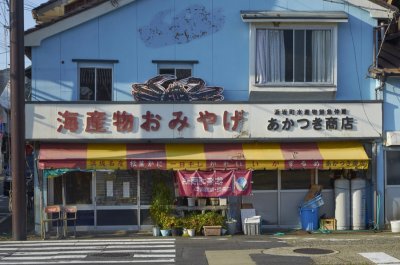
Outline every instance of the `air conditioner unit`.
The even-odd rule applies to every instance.
[[[391,132],[387,132],[386,135],[386,143],[385,145],[387,146],[400,145],[400,131],[393,131]]]

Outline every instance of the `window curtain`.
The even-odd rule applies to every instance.
[[[332,70],[331,47],[331,32],[328,30],[313,30],[312,33],[312,81],[315,82],[327,83],[332,82]]]
[[[256,84],[264,84],[268,82],[274,83],[275,82],[285,82],[285,57],[284,36],[282,30],[257,30],[256,35]]]

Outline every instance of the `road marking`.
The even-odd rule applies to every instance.
[[[225,251],[207,251],[205,252],[207,260],[209,265],[219,265],[223,264],[238,265],[244,265],[242,264],[251,265],[256,265],[256,262],[252,259],[250,255],[255,254],[259,254],[263,251],[260,249],[249,249],[247,250],[237,250],[231,251],[233,250]]]
[[[87,257],[87,255],[59,255],[57,256],[49,256],[31,257],[13,256],[4,257],[0,260],[44,260],[63,259],[82,259]]]
[[[389,264],[391,265],[400,264],[400,260],[389,255],[383,252],[367,252],[365,253],[357,253],[360,255],[364,257],[377,264]]]
[[[46,244],[52,243],[53,244],[61,244],[70,243],[75,244],[83,242],[84,243],[90,243],[90,246],[91,245],[96,242],[101,242],[102,244],[106,243],[125,242],[152,242],[156,241],[165,242],[169,241],[176,242],[175,238],[170,238],[172,239],[119,239],[97,240],[86,239],[80,240],[67,240],[63,241],[57,240],[46,240],[44,244],[44,240],[20,241],[0,241],[0,247],[2,243],[3,244],[19,244],[17,245],[26,244],[30,244],[34,243],[35,245]]]
[[[71,264],[130,264],[139,263],[156,264],[160,263],[167,264],[175,263],[176,253],[175,245],[176,239],[134,239],[130,240],[118,239],[116,240],[78,240],[52,241],[27,241],[23,242],[13,241],[6,241],[0,242],[0,265],[7,264],[30,264],[34,265]],[[125,255],[117,255],[123,253]]]
[[[113,243],[105,242],[91,242],[90,244],[91,246],[108,245],[133,245],[154,244],[174,244],[174,241],[168,241],[156,240],[154,241],[146,241],[140,242],[136,241],[128,242],[111,242]],[[38,246],[43,247],[59,245],[60,247],[69,246],[81,246],[88,245],[88,243],[86,242],[64,242],[60,241],[53,243],[43,243],[43,241],[40,243],[33,243],[27,242],[21,245],[25,246],[23,247],[32,246]],[[0,244],[0,247],[15,247],[15,244],[10,244],[4,243],[6,244]]]
[[[99,264],[121,264],[142,263],[171,263],[175,262],[175,259],[160,259],[156,260],[122,260],[118,261],[112,260],[107,260],[85,261],[79,260],[73,261],[75,260],[67,261],[63,262],[59,261],[45,262],[47,261],[33,262],[22,262],[20,261],[16,262],[12,262],[8,261],[4,262],[0,261],[1,265],[33,265],[46,265],[67,264],[94,264],[92,263]]]
[[[145,249],[139,250],[131,249],[133,250],[89,250],[85,251],[85,250],[63,251],[38,252],[26,252],[14,253],[13,255],[17,256],[32,255],[48,255],[67,254],[80,254],[85,253],[89,254],[104,253],[153,253],[176,253],[175,249],[158,249],[154,250],[150,249],[149,250]],[[0,255],[5,255],[8,253],[0,253]]]
[[[134,257],[148,258],[149,257],[158,257],[167,258],[171,258],[175,257],[175,255],[161,254],[135,254]]]
[[[100,246],[73,246],[67,247],[63,246],[55,247],[46,247],[46,250],[73,250],[78,248],[81,249],[88,249],[86,250],[95,249],[102,249],[106,248],[106,249],[127,248],[170,248],[175,246],[173,244],[167,245],[126,245],[122,246],[118,245],[112,245],[106,244],[108,245]],[[38,247],[34,247],[28,248],[24,247],[18,248],[20,247],[14,247],[10,248],[1,248],[2,251],[33,251],[43,249]]]

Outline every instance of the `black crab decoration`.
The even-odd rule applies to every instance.
[[[221,101],[224,99],[223,94],[223,87],[207,87],[205,82],[202,78],[190,77],[184,79],[178,80],[176,76],[172,75],[159,75],[150,79],[143,84],[135,83],[132,86],[132,95],[136,101],[151,101],[155,102],[180,101]]]

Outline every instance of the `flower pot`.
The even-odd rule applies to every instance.
[[[160,228],[156,226],[154,226],[153,229],[153,236],[160,236]]]
[[[187,198],[188,206],[191,207],[195,206],[195,198],[189,197]]]
[[[206,206],[207,199],[205,198],[198,198],[197,203],[198,206]]]
[[[219,204],[219,198],[209,198],[210,200],[210,205],[214,206],[218,206]]]
[[[183,232],[183,229],[179,227],[175,227],[171,229],[171,235],[174,236],[181,236]]]
[[[165,236],[163,237],[168,236],[169,236],[171,232],[171,230],[169,229],[161,229],[160,231],[162,236]]]
[[[186,229],[188,234],[190,237],[194,237],[195,235],[195,229]]]
[[[221,234],[221,232],[222,226],[203,226],[204,231],[204,235],[207,236],[220,236]]]
[[[219,205],[224,206],[228,205],[227,204],[227,198],[219,198]]]

